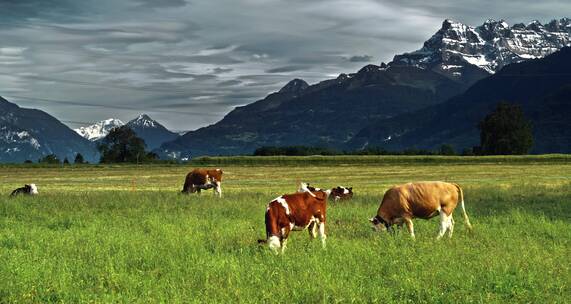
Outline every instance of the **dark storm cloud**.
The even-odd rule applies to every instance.
[[[352,62],[371,62],[373,58],[372,56],[368,55],[357,55],[355,56],[351,56],[351,57],[347,59]]]
[[[274,68],[266,70],[266,73],[281,73],[297,71],[304,70],[310,68],[307,66],[296,65],[292,66],[286,66]]]
[[[143,111],[162,121],[166,126],[178,130],[194,129],[217,121],[236,106],[247,104],[278,90],[293,78],[301,78],[312,84],[341,74],[355,72],[368,62],[390,61],[395,54],[416,50],[440,27],[443,19],[449,18],[475,26],[490,18],[507,20],[510,24],[538,19],[545,22],[571,11],[571,4],[567,1],[548,0],[482,1],[454,0],[433,1],[409,0],[395,1],[381,0],[128,0],[0,0],[0,10],[3,15],[0,24],[0,93],[24,106],[41,108],[63,120],[93,122],[110,117],[128,120]],[[81,103],[89,107],[89,111],[82,111]]]
[[[226,80],[228,81],[223,81],[219,83],[218,84],[219,87],[235,86],[240,84],[243,82],[239,80]]]
[[[67,19],[72,16],[82,13],[82,6],[79,1],[67,0],[0,0],[0,12],[2,12],[2,22],[10,20],[16,24],[19,20],[23,24],[26,18],[35,18],[57,16],[63,19]]]
[[[213,73],[218,74],[227,73],[233,71],[233,69],[231,68],[222,68],[218,67],[213,69]]]
[[[144,7],[156,8],[173,7],[181,7],[186,5],[188,1],[182,0],[137,0],[136,2],[140,3]]]

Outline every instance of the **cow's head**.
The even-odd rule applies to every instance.
[[[26,193],[28,193],[32,195],[36,195],[39,194],[37,186],[33,183],[32,184],[26,185],[25,184]]]
[[[369,220],[373,226],[373,230],[378,231],[386,231],[389,227],[388,223],[378,215],[377,215]]]

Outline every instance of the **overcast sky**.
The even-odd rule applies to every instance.
[[[251,103],[278,89],[294,78],[301,78],[312,84],[339,74],[354,72],[366,64],[390,61],[395,54],[416,50],[438,29],[445,17],[475,26],[487,19],[504,19],[511,24],[536,19],[545,22],[571,12],[571,0],[470,1],[454,0],[437,1],[413,0],[99,0],[0,0],[0,95],[22,106],[42,109],[73,127],[112,117],[127,121],[145,112],[172,130],[191,130],[216,122],[236,106]]]

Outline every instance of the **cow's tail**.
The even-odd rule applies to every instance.
[[[469,220],[465,207],[463,191],[461,187],[457,184],[453,184],[457,187],[459,195],[459,199],[461,207],[461,209],[465,225],[466,225],[469,230],[472,230],[473,228]]]

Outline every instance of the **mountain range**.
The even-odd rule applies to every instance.
[[[383,145],[385,139],[400,135],[403,130],[396,132],[376,132],[386,119],[388,124],[397,118],[424,109],[435,110],[439,104],[458,101],[459,96],[480,80],[485,79],[507,66],[530,60],[542,58],[571,44],[571,20],[566,18],[543,24],[535,20],[528,24],[517,24],[510,27],[505,21],[488,20],[476,28],[446,19],[440,28],[419,50],[395,56],[389,64],[367,65],[356,73],[339,75],[339,77],[311,85],[300,79],[294,79],[281,89],[263,99],[242,107],[237,107],[217,123],[188,133],[171,142],[162,145],[160,151],[163,156],[185,158],[202,155],[219,155],[248,154],[260,146],[282,146],[295,145],[318,146],[340,149],[362,148],[368,145]],[[462,141],[453,141],[459,149],[475,144],[473,139]],[[391,147],[400,148],[416,146],[416,141],[412,140]],[[423,129],[418,120],[412,120],[407,123]],[[557,152],[539,147],[535,151]],[[488,104],[481,115],[490,110]],[[451,141],[442,137],[437,140]],[[528,88],[519,88],[525,93]],[[434,147],[428,144],[419,146]]]
[[[96,162],[100,159],[93,143],[82,137],[52,116],[40,110],[22,108],[0,97],[0,162],[22,162],[26,160],[36,161],[43,156],[50,154],[55,154],[62,160],[66,157],[72,162],[77,153],[81,153],[88,162]]]
[[[113,128],[125,125],[131,128],[137,135],[145,141],[146,147],[149,151],[158,148],[163,143],[176,139],[179,135],[176,133],[172,132],[155,120],[150,117],[146,114],[140,114],[139,116],[125,124],[121,120],[113,118],[107,119],[94,124],[73,130],[88,140],[96,142],[106,137]]]
[[[444,143],[450,144],[457,148],[470,148],[479,144],[479,136],[478,123],[502,101],[519,104],[532,123],[534,138],[533,153],[571,153],[571,71],[571,48],[567,47],[544,58],[508,65],[495,74],[476,83],[465,92],[443,103],[375,122],[362,130],[348,143],[349,148],[358,149],[369,146],[382,147],[388,150],[400,150],[408,148],[435,149]]]

